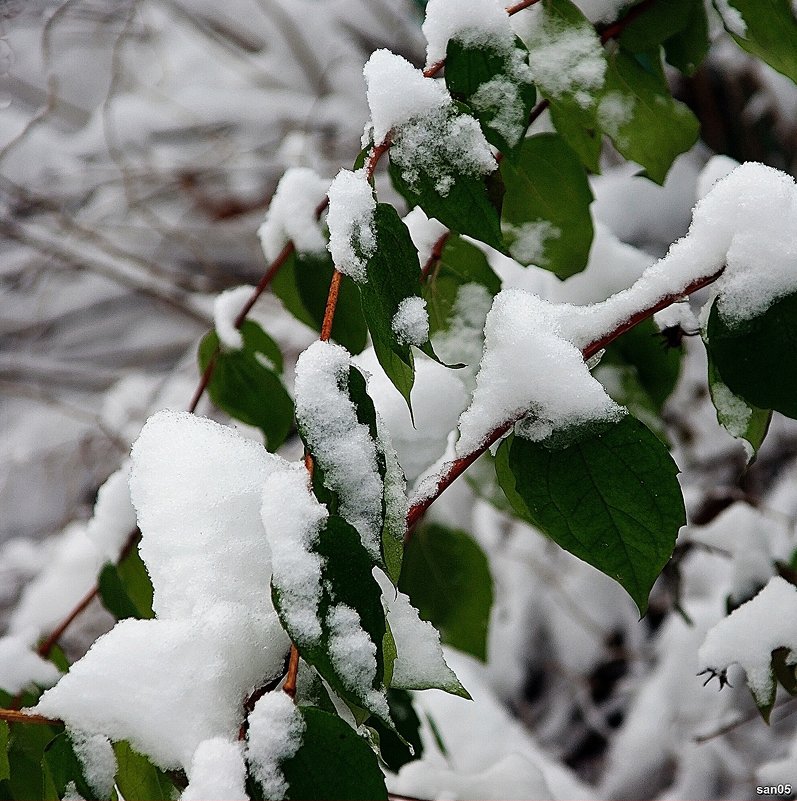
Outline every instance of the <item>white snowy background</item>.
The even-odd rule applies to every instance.
[[[195,353],[199,336],[212,325],[213,299],[223,289],[257,281],[265,266],[256,233],[280,176],[288,166],[309,166],[328,178],[352,163],[368,113],[362,67],[372,50],[386,46],[420,66],[425,58],[419,11],[409,0],[133,0],[5,1],[0,9],[0,633],[46,633],[91,586],[103,558],[85,532],[99,486],[122,464],[147,417],[161,408],[185,409],[197,380]],[[709,629],[724,617],[727,596],[740,600],[773,577],[775,560],[788,560],[797,545],[797,427],[777,416],[757,462],[746,474],[744,448],[719,428],[706,390],[704,349],[697,338],[687,338],[683,375],[665,414],[691,521],[678,542],[682,615],[674,609],[671,575],[659,582],[644,620],[620,587],[475,496],[467,481],[458,481],[432,506],[430,517],[471,531],[488,554],[496,589],[487,665],[448,651],[448,662],[476,700],[472,703],[435,691],[418,694],[418,707],[430,711],[449,750],[444,757],[426,731],[426,755],[388,783],[392,791],[423,798],[746,798],[758,783],[797,782],[796,703],[779,697],[769,728],[759,719],[739,667],[729,669],[731,688],[703,687],[697,655]],[[790,82],[746,56],[718,32],[706,67],[677,90],[700,111],[706,141],[677,160],[664,187],[657,187],[607,151],[602,175],[592,180],[596,234],[587,275],[561,284],[548,273],[494,259],[505,286],[531,289],[547,299],[586,303],[628,285],[687,230],[695,201],[729,164],[716,161],[703,173],[713,149],[793,171],[797,92]],[[370,387],[411,482],[441,457],[473,385],[429,362],[420,362],[414,400],[417,428],[412,427],[402,401],[367,352],[356,361],[374,374]],[[289,383],[294,359],[315,337],[266,296],[254,315],[286,350]],[[65,641],[75,655],[112,621],[96,607],[70,631]],[[623,3],[583,0],[579,4],[594,19]],[[130,531],[130,520],[95,521],[94,527]],[[0,666],[21,663],[19,654],[0,653]],[[472,307],[471,327],[480,328],[479,309]],[[223,419],[205,401],[199,411]],[[783,615],[782,596],[770,608]]]

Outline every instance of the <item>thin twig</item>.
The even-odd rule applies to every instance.
[[[421,281],[424,282],[428,277],[433,269],[439,262],[442,256],[443,251],[451,233],[450,231],[445,231],[434,244],[428,258],[421,271]]]
[[[0,709],[0,720],[10,723],[25,723],[45,725],[62,725],[62,721],[27,712],[10,709]]]

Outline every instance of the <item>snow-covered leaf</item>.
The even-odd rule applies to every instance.
[[[241,328],[244,346],[241,350],[227,350],[219,347],[219,338],[215,331],[209,332],[201,341],[198,354],[200,372],[204,371],[213,359],[215,364],[208,388],[209,395],[215,404],[234,418],[263,431],[268,449],[274,451],[284,442],[293,424],[293,404],[279,376],[282,369],[282,355],[276,343],[253,321],[245,320]]]
[[[721,16],[725,27],[739,45],[752,54],[759,57],[775,69],[797,82],[797,25],[792,4],[783,0],[714,0],[714,4]]]
[[[750,319],[735,322],[732,326],[725,322],[716,302],[712,308],[707,327],[708,347],[720,377],[732,392],[745,399],[747,403],[760,409],[773,409],[793,418],[797,417],[797,318],[797,294],[791,294],[774,302],[762,313]]]
[[[526,132],[530,113],[536,98],[536,92],[528,71],[526,47],[516,38],[515,48],[509,51],[480,44],[451,39],[447,46],[445,76],[446,85],[453,96],[467,105],[481,124],[487,140],[506,156],[510,156]]]
[[[448,330],[452,321],[452,316],[460,287],[469,284],[477,284],[486,288],[492,297],[500,291],[501,281],[490,266],[484,253],[472,244],[456,234],[451,234],[447,239],[440,258],[430,273],[423,287],[423,295],[428,305],[431,333]]]
[[[64,732],[60,732],[47,746],[44,750],[42,764],[45,780],[51,782],[57,793],[57,798],[63,798],[71,788],[73,796],[75,791],[87,801],[93,801],[101,798],[88,781],[84,773],[84,769],[73,748],[68,735]]]
[[[685,523],[684,505],[676,475],[678,470],[665,446],[641,423],[629,414],[618,422],[580,428],[538,443],[514,434],[501,444],[496,459],[496,470],[501,486],[518,514],[550,537],[562,547],[619,582],[634,600],[642,614],[646,612],[650,589],[672,553],[680,526]]]
[[[486,659],[487,628],[493,599],[492,579],[486,557],[474,539],[464,531],[430,523],[420,528],[414,533],[407,546],[399,587],[401,591],[407,594],[423,620],[429,621],[440,633],[442,641],[481,659]]]
[[[313,707],[299,707],[305,726],[301,745],[293,757],[280,764],[288,786],[287,800],[298,801],[309,799],[350,799],[354,801],[387,801],[387,792],[377,758],[366,741],[355,733],[351,727],[337,716]]]
[[[420,732],[421,724],[413,706],[411,694],[405,690],[391,689],[388,692],[388,701],[391,717],[394,722],[396,731],[392,730],[377,720],[369,721],[369,727],[374,730],[378,738],[380,756],[390,770],[396,773],[405,764],[422,757],[423,745]]]
[[[593,199],[581,161],[560,135],[550,133],[536,135],[524,140],[515,159],[501,161],[501,173],[506,187],[502,216],[502,228],[511,256],[524,265],[532,264],[552,271],[562,279],[579,272],[586,266],[593,234],[589,206]]]

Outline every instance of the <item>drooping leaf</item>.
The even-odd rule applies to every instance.
[[[664,43],[665,58],[667,62],[688,76],[693,75],[702,63],[709,50],[710,44],[708,22],[705,6],[703,0],[692,0],[691,7],[691,14],[688,22],[681,31],[667,39]]]
[[[476,45],[451,38],[447,47],[445,75],[446,84],[452,96],[466,104],[480,123],[486,139],[505,156],[510,157],[522,139],[528,127],[529,115],[536,99],[536,91],[528,73],[526,46],[516,38],[515,50],[508,52],[485,45]]]
[[[390,725],[389,719],[375,704],[372,691],[383,692],[384,666],[383,650],[386,624],[384,611],[381,601],[381,589],[372,575],[373,560],[363,546],[358,532],[340,517],[334,515],[329,517],[314,549],[323,559],[322,578],[322,593],[317,613],[321,624],[321,638],[308,642],[302,631],[294,628],[294,617],[284,612],[291,596],[283,593],[272,577],[272,595],[276,609],[287,632],[297,644],[301,655],[308,664],[312,665],[342,698],[380,717]],[[343,605],[356,612],[360,620],[360,625],[376,651],[376,670],[370,686],[355,685],[342,674],[343,665],[336,663],[334,633],[330,626],[329,615],[337,605]]]
[[[293,253],[272,282],[272,288],[287,310],[303,323],[320,332],[323,320],[329,288],[334,270],[330,255],[319,256]],[[367,340],[367,328],[360,305],[359,293],[352,279],[344,275],[341,280],[331,338],[354,354],[361,353]]]
[[[377,758],[366,741],[338,716],[313,707],[300,707],[305,726],[301,745],[294,756],[279,765],[288,785],[287,799],[298,801],[313,799],[333,801],[387,801],[387,792]]]
[[[765,312],[749,320],[730,326],[722,318],[715,303],[710,313],[707,330],[709,351],[713,362],[721,379],[733,393],[744,399],[749,405],[762,409],[773,409],[793,418],[797,416],[797,294],[792,294],[774,302]]]
[[[83,766],[73,750],[71,743],[66,733],[62,732],[49,742],[44,751],[42,765],[45,777],[51,781],[57,793],[57,798],[63,798],[67,791],[68,785],[73,784],[76,791],[87,801],[92,801],[99,798],[97,794],[85,777]]]
[[[10,766],[8,758],[8,748],[10,733],[9,725],[4,721],[0,721],[0,781],[10,778]]]
[[[13,724],[9,726],[10,732],[7,752],[10,769],[10,777],[4,782],[0,782],[0,793],[5,782],[10,798],[15,799],[57,799],[58,795],[49,776],[44,776],[43,761],[45,747],[62,729],[47,725]]]
[[[174,785],[168,775],[150,763],[146,757],[133,750],[126,741],[115,742],[113,748],[116,756],[118,767],[116,783],[122,796],[131,801],[135,799],[147,799],[147,801],[172,801],[177,795]]]
[[[366,262],[366,282],[359,286],[363,312],[374,344],[376,355],[387,375],[402,394],[409,405],[409,396],[414,378],[414,363],[410,344],[401,341],[393,329],[393,321],[402,301],[414,297],[420,297],[420,266],[417,253],[407,228],[394,208],[388,204],[377,204],[374,219],[376,246],[374,253]],[[426,353],[433,356],[427,341]],[[392,357],[387,357],[386,350],[392,351]],[[402,366],[396,364],[397,359]]]
[[[269,450],[274,451],[284,442],[293,425],[293,403],[279,376],[282,370],[282,356],[278,346],[254,321],[246,320],[241,328],[244,346],[241,350],[220,349],[218,336],[214,330],[205,335],[199,346],[199,368],[203,373],[211,360],[215,360],[215,365],[208,389],[212,401],[232,417],[262,430]]]
[[[754,459],[767,434],[773,411],[753,407],[729,389],[722,380],[709,353],[708,374],[708,381],[711,399],[716,409],[718,422],[735,438],[744,440],[748,445],[749,462]]]
[[[514,161],[502,160],[501,171],[506,190],[503,203],[502,226],[511,256],[524,264],[533,264],[552,271],[562,279],[582,270],[586,265],[592,240],[593,230],[589,207],[593,199],[581,161],[560,135],[545,132],[525,139]]]
[[[725,3],[719,3],[715,0],[714,5],[718,9],[728,31],[741,47],[761,59],[793,81],[797,81],[797,23],[792,6],[788,0],[729,0]]]
[[[594,114],[585,122],[583,115],[570,113],[567,108],[551,103],[550,110],[551,120],[556,130],[579,157],[582,163],[591,173],[596,174],[600,173],[600,157],[602,146],[602,134],[598,127]]]
[[[152,608],[153,589],[149,575],[136,547],[117,565],[108,562],[100,572],[98,583],[100,597],[104,606],[119,620],[130,617],[140,619],[152,619],[154,615]]]
[[[685,523],[684,505],[676,475],[678,470],[665,446],[641,423],[629,414],[618,422],[586,426],[539,443],[513,435],[503,442],[496,456],[496,471],[502,487],[517,514],[537,527],[566,550],[600,570],[620,583],[634,600],[642,613],[646,610],[650,589],[672,553],[680,526]]]
[[[430,622],[440,632],[441,640],[482,660],[486,659],[487,628],[493,599],[492,580],[486,557],[472,537],[464,531],[433,524],[420,527],[413,535],[406,548],[399,589],[408,595],[413,606],[417,608],[421,618]]]
[[[499,250],[504,249],[500,225],[500,216],[492,197],[489,181],[459,172],[445,194],[441,193],[434,179],[421,175],[414,186],[410,186],[404,179],[399,168],[391,160],[389,172],[394,188],[413,206],[420,206],[428,217],[437,219],[448,228],[458,233],[470,236]]]
[[[699,3],[702,7],[702,0],[669,0],[665,4],[654,3],[647,8],[625,27],[619,38],[622,47],[632,53],[644,52],[656,48],[669,39],[684,30],[691,21],[694,8]]]
[[[663,183],[674,159],[694,145],[699,133],[699,123],[690,110],[671,96],[658,61],[652,63],[650,70],[643,67],[639,58],[633,58],[620,50],[609,56],[605,83],[597,111],[598,123],[622,155],[644,167],[648,176],[657,183]]]
[[[370,724],[379,736],[380,755],[390,771],[397,772],[405,764],[421,758],[423,751],[423,746],[420,734],[420,721],[413,707],[410,692],[391,688],[388,692],[388,701],[392,718],[396,727],[395,732],[382,724],[377,720]]]
[[[423,286],[423,297],[426,299],[430,322],[430,334],[448,330],[459,289],[468,284],[478,284],[485,287],[493,297],[500,291],[501,281],[490,266],[484,253],[472,244],[456,234],[451,234],[446,241],[440,257]]]

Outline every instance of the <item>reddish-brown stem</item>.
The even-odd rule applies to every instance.
[[[535,122],[541,115],[550,105],[550,100],[544,99],[537,103],[532,110],[529,116],[529,120],[528,124],[529,126]]]
[[[283,685],[283,690],[290,698],[295,698],[297,687],[297,682],[299,663],[299,652],[296,646],[292,643],[291,645],[288,670],[285,681]]]
[[[337,269],[333,274],[329,289],[328,297],[325,309],[324,317],[320,335],[320,341],[327,342],[331,338],[332,330],[337,302],[342,278],[342,274]]]
[[[200,380],[194,392],[188,407],[188,411],[193,414],[195,412],[200,401],[211,380],[215,367],[218,355],[220,351],[218,346],[214,351],[200,378]]]
[[[450,235],[450,231],[445,231],[438,239],[433,246],[429,257],[423,267],[421,273],[421,282],[425,281],[428,277],[432,270],[440,260],[444,249]]]
[[[434,490],[426,497],[412,505],[407,516],[407,530],[405,542],[411,538],[413,529],[428,508],[446,488],[480,457],[486,451],[506,434],[523,415],[519,416],[500,425],[491,431],[482,445],[473,453],[449,463],[446,470],[439,478]],[[650,307],[637,312],[610,332],[589,344],[582,351],[585,360],[589,359],[639,323],[684,297],[714,282],[723,273],[724,267],[708,277],[697,279],[685,287],[683,291],[662,297]]]
[[[513,15],[524,9],[534,5],[541,0],[521,0],[521,1],[511,6],[506,9],[508,15],[512,16]]]
[[[0,709],[0,720],[10,723],[27,723],[45,725],[62,725],[62,721],[45,717],[37,714],[30,714],[18,710],[6,709]]]
[[[621,34],[625,29],[629,25],[657,1],[655,0],[644,0],[636,6],[633,6],[623,18],[605,28],[600,34],[601,41],[604,45],[610,40]]]

